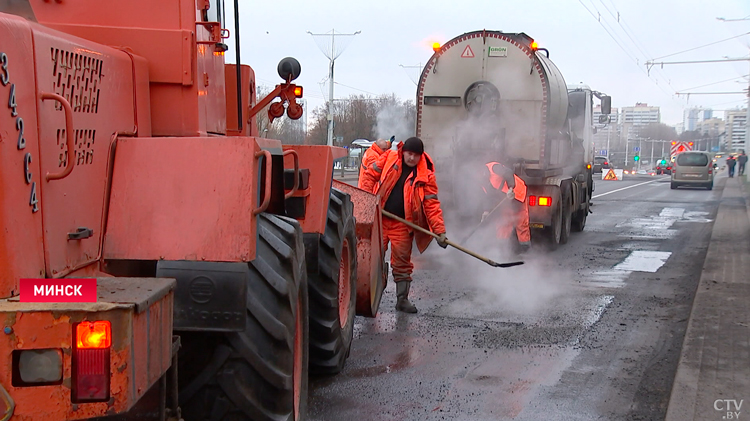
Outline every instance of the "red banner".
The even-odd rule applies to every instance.
[[[91,278],[89,279],[20,279],[20,302],[97,302],[97,288],[96,279]]]

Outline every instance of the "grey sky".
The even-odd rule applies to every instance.
[[[673,92],[721,81],[729,81],[691,90],[695,92],[743,91],[749,84],[742,77],[750,73],[750,62],[664,66],[646,75],[645,61],[749,32],[750,21],[722,22],[715,17],[730,19],[750,18],[750,0],[648,0],[444,1],[407,0],[351,1],[322,0],[270,2],[240,0],[242,62],[253,66],[259,84],[273,85],[279,82],[275,67],[281,58],[292,55],[302,63],[302,75],[296,82],[303,85],[310,110],[323,104],[328,94],[327,83],[328,61],[308,31],[321,34],[335,29],[339,33],[360,32],[336,61],[334,98],[341,98],[353,94],[395,94],[405,99],[415,99],[417,70],[399,67],[426,63],[432,53],[431,42],[443,43],[465,32],[484,29],[526,33],[550,51],[550,56],[563,73],[567,83],[583,82],[613,97],[613,107],[628,106],[640,102],[661,106],[662,121],[669,124],[680,123],[684,107],[701,106],[722,110],[744,105],[744,95],[701,95],[677,98]],[[663,59],[673,61],[721,59],[725,57],[747,57],[750,53],[750,35]],[[227,61],[234,62],[234,46],[231,38]],[[234,24],[229,13],[227,27],[233,30]],[[605,32],[605,27],[617,40],[622,48]],[[601,24],[593,15],[601,16]]]

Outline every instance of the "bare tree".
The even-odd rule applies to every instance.
[[[670,140],[678,138],[676,132],[674,128],[663,123],[651,123],[643,127],[639,131],[639,136],[643,138],[648,138],[656,140]]]
[[[684,132],[680,134],[679,139],[682,141],[691,141],[695,140],[700,139],[705,136],[699,131],[697,130],[693,130],[691,131],[684,131]]]
[[[268,106],[267,106],[256,114],[256,120],[258,131],[259,137],[269,137],[269,133],[271,133],[272,128],[269,120],[268,113]],[[256,86],[257,92],[257,100],[258,102],[264,98],[270,93],[273,88],[267,86],[261,85]]]
[[[334,136],[343,138],[343,143],[334,142],[338,146],[344,146],[359,138],[373,139],[395,137],[401,140],[414,135],[415,128],[416,108],[412,100],[403,101],[394,94],[375,97],[360,95],[352,95],[350,97],[334,102]],[[306,141],[311,144],[325,144],[327,131],[327,104],[313,109],[311,126]]]

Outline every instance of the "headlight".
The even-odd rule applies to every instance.
[[[34,349],[32,350],[22,350],[14,352],[14,365],[15,367],[13,379],[14,386],[29,386],[53,384],[61,382],[63,374],[62,353],[61,349]]]

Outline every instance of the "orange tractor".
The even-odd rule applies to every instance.
[[[301,70],[295,59],[283,59],[278,70],[284,81],[267,97],[256,102],[254,74],[250,66],[225,64],[225,6],[222,0],[136,0],[117,2],[86,0],[0,0],[0,249],[0,420],[74,420],[112,416],[124,419],[301,419],[305,414],[308,372],[335,373],[341,370],[350,351],[355,313],[375,317],[385,280],[378,199],[371,194],[332,180],[333,161],[345,155],[343,149],[323,146],[293,146],[258,137],[255,115],[267,106],[269,118],[300,118],[303,112],[296,100],[303,90],[292,83]],[[23,278],[62,282],[66,279],[97,278],[97,302],[29,302],[19,293]],[[239,14],[234,0],[235,36],[239,64]]]

